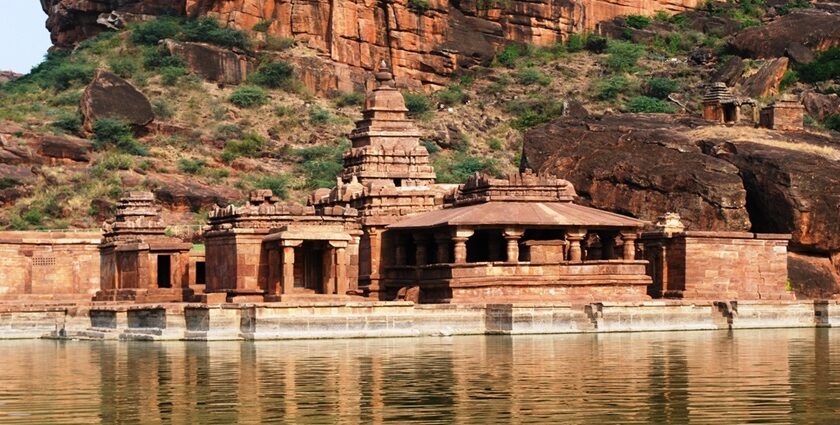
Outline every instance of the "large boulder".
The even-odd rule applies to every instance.
[[[746,207],[746,195],[737,168],[726,161],[706,155],[693,141],[682,134],[694,122],[681,122],[661,116],[627,114],[623,115],[585,118],[563,118],[531,130],[525,134],[523,165],[538,171],[549,172],[570,180],[586,203],[598,208],[606,209],[651,221],[666,212],[678,212],[689,229],[706,230],[746,230],[751,227]]]
[[[182,58],[192,72],[201,76],[207,80],[227,84],[237,85],[243,82],[253,70],[255,61],[246,55],[237,53],[233,51],[203,43],[183,42],[172,40],[165,40],[164,45],[172,55]]]
[[[788,272],[790,284],[798,298],[819,299],[830,298],[840,292],[840,274],[830,258],[805,254],[789,253],[788,258]]]
[[[823,51],[834,46],[840,45],[840,15],[817,11],[806,10],[795,11],[763,26],[751,27],[740,32],[730,40],[729,45],[740,56],[752,58],[773,58],[785,56],[789,51],[800,51],[802,46],[812,51]]]
[[[782,57],[767,61],[753,74],[746,78],[741,87],[741,91],[747,96],[755,98],[765,97],[779,93],[779,86],[788,68],[789,62],[789,58]]]
[[[92,145],[89,141],[83,139],[57,136],[45,135],[38,142],[38,154],[53,160],[66,160],[74,162],[89,162]]]
[[[235,189],[225,186],[211,186],[192,179],[171,175],[157,175],[149,178],[149,182],[154,188],[153,192],[158,201],[174,210],[191,211],[198,211],[202,209],[209,209],[216,205],[226,205],[243,198],[243,193]]]
[[[94,123],[99,119],[108,118],[121,120],[136,127],[146,126],[154,120],[155,116],[151,105],[146,96],[125,80],[110,72],[101,69],[96,71],[94,78],[86,88],[81,98],[80,105],[80,111],[84,120],[83,127],[86,132],[92,132]]]
[[[840,97],[836,94],[822,94],[814,92],[809,92],[803,95],[802,102],[809,116],[821,121],[828,117],[828,116],[840,114]]]

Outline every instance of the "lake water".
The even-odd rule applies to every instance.
[[[840,330],[802,329],[704,332],[464,337],[253,342],[120,342],[0,341],[0,423],[177,423],[465,423],[836,423],[840,422]]]

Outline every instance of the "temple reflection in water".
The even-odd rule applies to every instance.
[[[445,423],[542,422],[550,421],[643,423],[662,422],[791,422],[824,420],[826,412],[838,412],[840,404],[834,397],[840,384],[840,336],[825,329],[755,331],[538,336],[263,342],[257,343],[60,343],[48,341],[26,341],[0,346],[7,370],[0,398],[0,416],[25,415],[36,422],[249,423],[281,421],[291,423],[369,423],[400,422]]]

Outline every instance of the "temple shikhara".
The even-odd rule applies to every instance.
[[[314,190],[305,205],[283,201],[269,190],[254,190],[241,206],[223,206],[212,210],[203,231],[203,250],[167,235],[152,193],[131,192],[120,201],[115,219],[105,222],[101,240],[76,240],[79,258],[89,263],[93,247],[99,251],[98,268],[68,264],[58,272],[84,277],[75,281],[97,281],[99,287],[54,288],[54,294],[72,293],[104,302],[296,303],[407,300],[417,303],[578,303],[608,301],[642,301],[654,298],[776,300],[793,298],[785,289],[787,235],[760,235],[742,232],[706,232],[702,229],[684,229],[676,214],[654,223],[582,205],[572,184],[567,180],[526,170],[502,177],[475,174],[462,185],[436,184],[435,171],[389,70],[384,65],[376,75],[376,88],[368,94],[362,117],[350,135],[352,146],[343,156],[344,165],[334,188]],[[32,261],[15,263],[23,250],[43,264],[57,264],[48,257],[58,253],[59,242],[47,246],[0,238],[0,252],[10,252],[0,263],[3,276],[18,276],[6,270],[40,267]],[[719,89],[707,97],[707,114],[722,122],[738,121],[744,103]],[[4,286],[1,298],[12,299],[51,292],[34,282],[35,272],[20,274],[29,285]],[[781,102],[763,119],[781,121],[787,106]],[[59,256],[73,258],[73,250]]]

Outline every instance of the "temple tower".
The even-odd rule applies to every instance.
[[[100,290],[93,299],[97,301],[126,301],[149,302],[183,301],[189,299],[193,292],[189,286],[189,254],[192,244],[165,235],[165,226],[159,215],[159,208],[155,205],[153,193],[147,192],[130,192],[119,201],[116,217],[103,223],[103,240],[100,246]]]
[[[434,184],[435,172],[430,164],[428,151],[419,142],[420,132],[407,115],[407,110],[402,94],[396,89],[392,73],[384,61],[376,75],[376,88],[367,96],[362,120],[358,121],[355,128],[351,133],[352,147],[344,156],[344,167],[341,178],[346,183],[350,183],[353,177],[361,184],[372,182],[392,182],[396,187],[409,186],[424,186]]]

